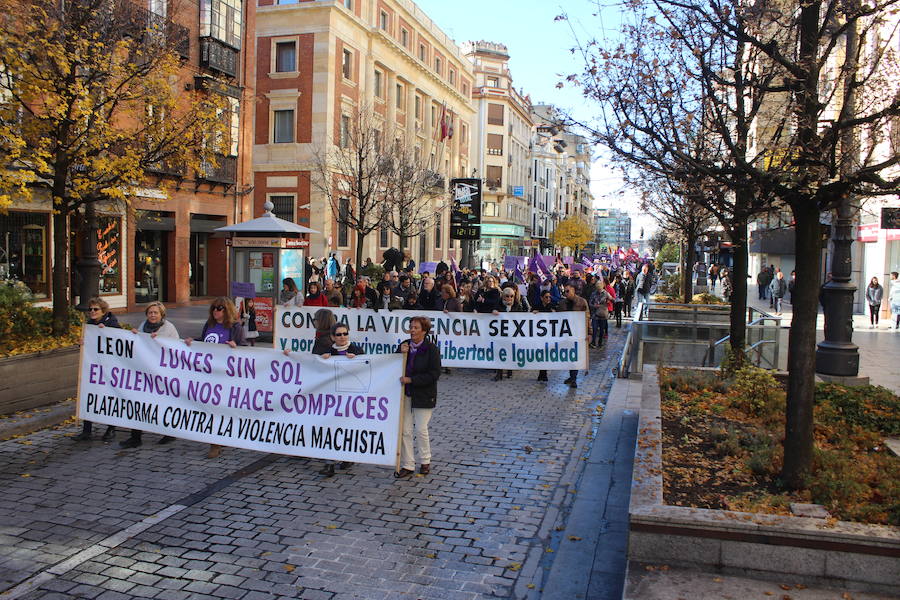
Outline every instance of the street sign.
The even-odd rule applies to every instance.
[[[452,200],[450,232],[450,239],[467,240],[480,239],[481,209],[481,180],[472,178],[459,178],[450,180],[450,189]]]
[[[900,229],[900,208],[891,208],[883,207],[881,217],[881,229]]]

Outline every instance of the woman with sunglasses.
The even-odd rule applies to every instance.
[[[243,327],[240,321],[236,307],[230,299],[225,297],[217,297],[210,303],[209,316],[203,327],[200,338],[203,342],[227,344],[232,348],[242,345],[246,345],[244,338]],[[222,445],[211,444],[207,456],[209,458],[217,458],[221,453]],[[185,338],[185,344],[190,345],[194,338]]]
[[[350,359],[354,358],[358,355],[364,354],[364,350],[358,345],[350,341],[350,334],[349,327],[345,324],[341,323],[337,323],[332,326],[330,335],[332,344],[328,348],[322,347],[313,347],[313,353],[319,355],[324,359],[329,359],[334,356],[344,356]],[[330,461],[318,472],[322,475],[329,477],[335,475],[335,471],[336,465],[343,470],[349,469],[353,463],[346,461]]]
[[[85,324],[96,325],[100,327],[121,328],[117,318],[110,312],[108,303],[102,299],[97,297],[93,297],[88,302],[87,319]],[[90,441],[92,438],[92,422],[85,420],[83,423],[83,428],[80,434],[71,439],[77,441]],[[110,441],[114,437],[116,429],[115,426],[108,426],[102,437],[103,441]]]

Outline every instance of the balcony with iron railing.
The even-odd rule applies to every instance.
[[[206,161],[202,162],[199,178],[209,182],[228,184],[232,184],[236,183],[237,162],[237,157],[229,157],[218,155],[216,158],[216,164]]]
[[[232,77],[236,77],[238,73],[238,59],[239,51],[229,46],[223,42],[213,37],[202,37],[200,40],[200,66]]]
[[[187,171],[185,163],[172,160],[160,160],[150,163],[145,170],[149,173],[178,177],[184,177]]]

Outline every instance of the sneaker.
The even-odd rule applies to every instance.
[[[430,463],[420,464],[420,474],[425,475],[429,474],[430,472]]]
[[[598,347],[597,346],[597,345],[593,342],[589,344],[589,347],[593,349]]]

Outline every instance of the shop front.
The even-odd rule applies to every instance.
[[[518,256],[525,255],[526,251],[524,227],[519,225],[490,223],[481,223],[481,237],[477,242],[475,254],[479,262],[488,261],[501,261],[505,255],[513,255]]]
[[[24,282],[38,300],[50,298],[50,253],[51,241],[50,212],[15,211],[11,210],[5,215],[0,216],[0,279],[14,279]]]

